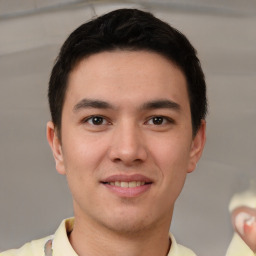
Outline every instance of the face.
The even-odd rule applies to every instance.
[[[196,136],[192,136],[191,114],[185,78],[181,70],[168,60],[158,54],[144,51],[114,51],[95,54],[81,61],[70,74],[62,115],[61,142],[56,134],[52,123],[48,122],[48,140],[53,151],[58,172],[67,176],[67,180],[73,197],[74,211],[77,220],[84,220],[88,223],[119,232],[136,232],[148,228],[165,226],[169,230],[174,204],[183,186],[186,174],[194,169],[203,149],[205,138],[205,126],[203,122]]]

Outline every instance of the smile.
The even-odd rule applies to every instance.
[[[143,175],[137,174],[133,174],[135,175],[113,175],[101,181],[101,184],[112,193],[120,197],[130,198],[135,197],[137,197],[145,193],[151,189],[151,185],[153,185],[153,180]]]
[[[116,182],[112,182],[106,183],[112,186],[120,187],[125,188],[130,188],[137,187],[145,185],[146,182],[142,181],[132,181],[128,182],[120,181],[114,181]]]

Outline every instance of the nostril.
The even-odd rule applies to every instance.
[[[116,162],[121,162],[121,159],[119,158],[114,158],[113,161]]]
[[[124,144],[126,143],[119,142],[119,144],[116,142],[117,145],[112,145],[109,149],[108,155],[111,160],[112,161],[116,163],[122,162],[123,163],[126,165],[129,165],[138,164],[146,160],[147,156],[147,152],[145,148],[141,145],[137,145],[131,146]]]

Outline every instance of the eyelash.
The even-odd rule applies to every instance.
[[[155,120],[156,122],[159,118],[164,120],[162,121],[166,123],[163,124],[162,123],[160,124],[150,124],[153,125],[157,126],[168,124],[174,124],[175,122],[172,118],[164,116],[158,115],[160,116],[156,115],[155,116],[151,116],[146,122],[147,123],[149,123],[149,121],[153,121],[154,123],[153,119],[155,118],[157,120]]]
[[[99,115],[94,115],[87,117],[81,121],[83,122],[81,123],[88,123],[92,125],[98,126],[103,125],[110,124],[110,122],[108,122],[106,117]],[[90,119],[93,123],[93,118],[99,118],[103,120],[104,123],[104,121],[107,123],[103,124],[101,123],[97,125],[98,124],[89,123]]]
[[[157,115],[153,116],[152,116],[149,118],[147,120],[144,124],[154,125],[157,126],[168,124],[174,124],[175,122],[172,118],[164,116],[158,115],[160,116]],[[108,121],[106,117],[99,115],[94,115],[87,117],[81,121],[83,122],[81,123],[88,123],[92,125],[97,126],[109,124],[111,124],[112,123]],[[98,118],[102,119],[101,121],[106,123],[100,123],[102,122],[98,123],[100,124],[90,123],[90,119],[93,123],[93,118]],[[149,124],[150,121],[154,122],[154,117],[156,122],[157,121],[159,121],[156,119],[162,119],[162,120],[164,123],[165,124],[161,123],[157,124],[155,123]]]

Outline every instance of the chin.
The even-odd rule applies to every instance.
[[[137,212],[130,212],[126,211],[121,214],[116,214],[118,215],[112,214],[107,220],[104,225],[110,230],[121,235],[133,235],[137,233],[138,234],[142,231],[148,230],[157,225],[157,221],[153,219],[151,215],[148,213],[144,214]]]
[[[117,224],[116,220],[114,225],[111,223],[107,223],[107,228],[120,235],[128,236],[131,235],[140,234],[142,231],[145,232],[145,230],[149,228],[151,225],[142,220],[141,221],[137,220],[133,221],[131,220],[127,221],[126,219],[118,223]]]

